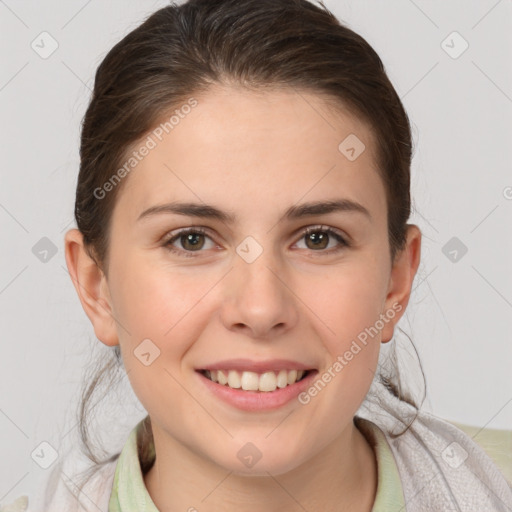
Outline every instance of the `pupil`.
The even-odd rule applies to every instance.
[[[201,245],[197,239],[197,237],[203,236],[200,234],[196,234],[192,233],[184,236],[185,240],[184,247],[186,247],[189,243],[193,248],[199,246],[197,245]]]
[[[322,241],[326,241],[328,236],[324,233],[310,233],[309,238],[313,243],[316,247],[321,246],[322,248],[325,247],[325,242],[322,246],[321,244]]]

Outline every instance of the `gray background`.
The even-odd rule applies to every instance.
[[[413,339],[423,364],[429,389],[424,408],[444,418],[479,426],[512,429],[512,339],[510,333],[512,306],[512,177],[510,160],[512,99],[512,1],[445,1],[396,0],[348,1],[334,0],[324,2],[338,17],[368,40],[380,55],[412,121],[416,148],[413,166],[414,221],[423,231],[422,261],[409,308],[400,325]],[[103,349],[79,303],[66,268],[63,249],[63,233],[73,226],[73,205],[78,165],[79,125],[88,102],[95,70],[108,50],[151,12],[168,3],[163,1],[0,1],[1,66],[0,73],[0,107],[2,152],[0,191],[1,260],[0,291],[2,354],[0,365],[0,504],[30,492],[46,473],[30,456],[45,440],[61,453],[77,432],[73,414],[85,366]],[[136,402],[126,381],[103,412],[120,425],[111,435],[113,446],[118,448],[145,410]],[[44,60],[30,45],[45,30],[59,43],[56,51]],[[448,242],[466,245],[468,252],[452,262]],[[57,250],[41,261],[40,245],[46,236]],[[470,47],[459,55],[466,40]],[[418,367],[408,364],[417,376]]]

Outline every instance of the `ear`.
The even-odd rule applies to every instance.
[[[421,232],[416,225],[410,224],[407,227],[407,237],[406,244],[403,250],[396,255],[392,268],[389,283],[383,314],[389,319],[382,330],[382,343],[388,342],[392,339],[395,327],[407,308],[411,292],[412,284],[420,262],[421,252]],[[391,319],[391,311],[396,312]]]
[[[110,346],[119,345],[116,327],[116,323],[112,313],[111,300],[106,276],[93,259],[87,254],[83,241],[83,234],[77,229],[70,229],[65,236],[65,254],[68,270],[84,310],[93,325],[96,337],[106,345]]]

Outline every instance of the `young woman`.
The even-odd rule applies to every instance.
[[[395,326],[405,312],[420,259],[421,231],[409,221],[411,136],[408,118],[377,54],[364,39],[340,23],[327,9],[304,0],[194,0],[160,9],[113,48],[98,68],[92,98],[83,123],[75,213],[77,226],[65,235],[66,262],[79,298],[99,340],[114,351],[104,370],[122,366],[148,416],[132,430],[121,453],[101,462],[80,486],[60,465],[34,510],[163,511],[438,511],[512,511],[512,431],[472,431],[422,412],[393,375],[386,374],[379,363],[381,344],[392,343]]]

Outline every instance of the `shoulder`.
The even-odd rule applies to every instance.
[[[110,498],[117,459],[100,466],[83,485],[81,492],[77,487],[75,481],[67,476],[69,472],[63,469],[62,465],[56,466],[33,495],[28,496],[24,495],[17,498],[14,502],[0,505],[0,512],[63,512],[78,512],[90,510],[90,500],[94,502],[96,510],[107,510]],[[86,496],[89,502],[85,503],[77,496]]]
[[[512,487],[512,430],[496,429],[477,427],[453,421],[447,421],[467,435],[482,448],[498,467],[511,487]]]
[[[24,495],[18,498],[13,502],[9,504],[0,505],[0,512],[23,512],[27,511],[28,507],[28,496]]]

